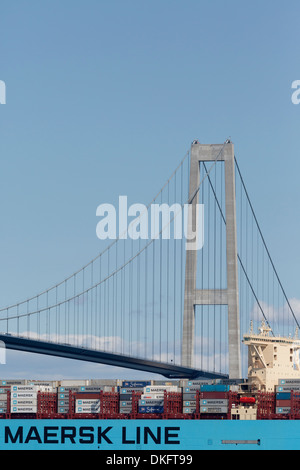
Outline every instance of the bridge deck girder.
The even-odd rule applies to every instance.
[[[27,352],[54,356],[89,362],[98,363],[125,368],[160,374],[169,379],[182,379],[180,378],[194,379],[198,378],[211,379],[228,378],[228,375],[215,372],[204,371],[180,366],[173,364],[165,363],[106,352],[83,348],[70,345],[30,339],[7,334],[0,334],[0,341],[2,341],[7,349],[19,350]]]

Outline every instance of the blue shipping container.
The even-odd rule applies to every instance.
[[[221,384],[204,384],[200,386],[201,393],[202,392],[226,392],[230,390],[230,386],[229,385]]]
[[[154,413],[156,414],[163,413],[164,409],[164,407],[162,406],[140,406],[139,409],[139,413]]]
[[[277,392],[276,395],[276,400],[289,400],[291,397],[291,393],[289,392]]]
[[[122,388],[141,388],[145,387],[149,385],[151,385],[151,381],[123,381],[122,384]]]

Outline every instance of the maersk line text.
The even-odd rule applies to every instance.
[[[42,430],[35,426],[27,427],[20,425],[13,431],[10,426],[4,426],[4,444],[28,444],[32,443],[41,444],[101,444],[109,445],[114,443],[112,435],[113,426],[102,427],[102,426],[43,426]],[[179,435],[180,427],[170,426],[154,426],[152,430],[150,426],[137,426],[133,429],[129,430],[125,425],[117,429],[121,432],[120,439],[122,445],[143,444],[153,444],[158,445],[162,444],[169,445],[180,445]]]

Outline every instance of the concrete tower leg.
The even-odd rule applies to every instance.
[[[237,250],[236,221],[235,181],[234,160],[234,147],[232,143],[228,143],[220,145],[204,145],[196,143],[191,146],[191,154],[189,196],[189,201],[192,206],[191,215],[188,219],[188,227],[195,232],[196,211],[199,198],[197,190],[200,183],[200,174],[199,161],[224,161],[225,169],[225,196],[226,218],[226,248],[227,270],[227,289],[196,289],[197,260],[197,250],[186,249],[185,288],[182,345],[182,366],[193,367],[195,324],[195,305],[228,305],[228,331],[229,353],[229,378],[241,378],[240,343],[239,306],[238,283]]]
[[[192,367],[193,362],[194,344],[195,316],[195,311],[194,307],[195,303],[196,279],[197,263],[197,250],[193,250],[186,249],[186,256],[185,281],[184,306],[183,337],[182,340],[182,364],[188,367]],[[197,189],[200,183],[199,161],[192,145],[191,154],[189,188],[189,200],[192,207],[188,217],[188,234],[196,231],[196,213],[199,196]],[[194,195],[196,190],[197,192],[191,202],[192,195]]]

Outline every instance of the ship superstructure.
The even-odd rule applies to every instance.
[[[296,330],[294,337],[285,337],[275,336],[271,334],[271,328],[267,325],[265,321],[262,321],[261,326],[258,333],[254,333],[253,328],[253,323],[251,322],[250,332],[244,336],[243,342],[248,346],[248,382],[251,390],[256,391],[273,392],[280,379],[300,379],[299,351],[300,347],[300,341],[298,338],[298,331]]]

